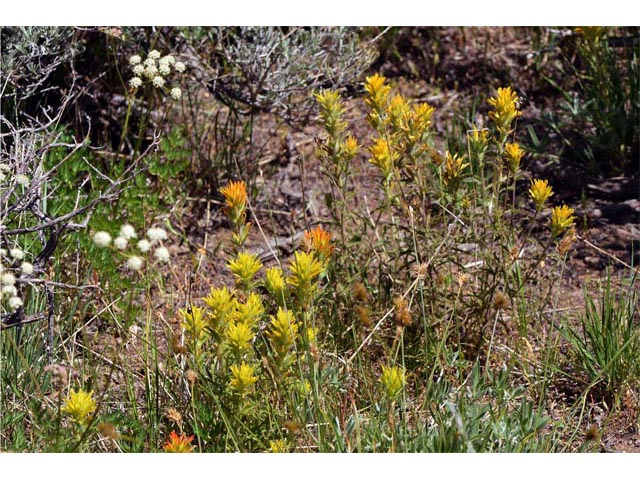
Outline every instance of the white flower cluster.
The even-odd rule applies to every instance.
[[[165,263],[170,261],[170,254],[168,249],[162,245],[163,241],[168,239],[167,231],[159,227],[147,229],[146,238],[140,239],[136,244],[137,250],[142,254],[147,254],[155,246],[153,257],[159,262]],[[135,228],[128,224],[123,224],[120,229],[118,235],[114,240],[107,231],[98,231],[92,237],[95,244],[100,247],[106,248],[112,244],[115,249],[123,252],[129,247],[130,241],[138,238]],[[126,265],[128,269],[136,271],[141,269],[144,264],[144,257],[137,254],[132,254],[127,257]]]
[[[183,73],[186,69],[186,65],[182,62],[178,61],[171,55],[162,56],[158,50],[153,50],[148,53],[147,58],[143,60],[140,55],[133,55],[129,60],[134,76],[129,82],[130,86],[134,89],[138,89],[143,85],[145,80],[151,83],[154,87],[162,89],[166,84],[167,78],[173,70],[178,73]],[[179,100],[183,94],[179,87],[174,87],[169,90],[171,97],[175,100]]]
[[[16,275],[20,276],[23,275],[27,276],[33,273],[34,267],[31,263],[24,261],[25,253],[22,249],[15,247],[8,250],[4,249],[0,249],[0,299],[3,303],[5,300],[9,311],[14,311],[23,306],[23,302],[19,295],[16,285],[17,281]],[[5,261],[9,264],[14,266],[10,267],[5,267]],[[15,266],[19,263],[19,267]]]
[[[16,184],[24,187],[28,187],[31,183],[31,179],[25,174],[20,173],[12,174],[12,170],[10,166],[4,163],[0,163],[0,183],[4,183],[6,181],[12,181]]]

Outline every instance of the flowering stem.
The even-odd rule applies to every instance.
[[[123,128],[120,139],[118,148],[116,152],[121,153],[124,147],[124,143],[128,130],[129,121],[131,113],[133,100],[135,95],[127,95],[127,104],[128,104],[124,122]]]
[[[517,294],[524,286],[528,281],[541,260],[545,255],[551,244],[554,238],[553,236],[550,236],[541,253],[536,259],[534,263],[526,272],[523,278],[514,293]]]

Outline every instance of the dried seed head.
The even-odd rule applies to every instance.
[[[116,430],[115,425],[108,423],[100,423],[98,426],[98,430],[102,436],[113,440],[117,440],[120,438],[120,434]]]
[[[368,307],[357,305],[356,308],[356,312],[359,318],[360,322],[363,326],[368,327],[372,326],[371,313]]]
[[[183,355],[188,353],[188,348],[184,345],[182,343],[178,337],[177,336],[173,338],[172,346],[172,350],[174,354],[179,355]]]
[[[412,269],[413,276],[417,278],[425,278],[428,270],[428,265],[425,263],[419,263],[421,264],[414,265]]]
[[[299,435],[303,432],[298,422],[292,420],[288,420],[284,422],[283,423],[283,427],[287,432],[288,434],[293,435]]]
[[[561,239],[558,243],[557,247],[559,254],[563,256],[567,254],[573,245],[576,239],[576,233],[575,228],[573,225]]]
[[[170,407],[165,410],[165,417],[170,421],[177,425],[181,430],[182,428],[183,422],[183,418],[179,411],[176,408]]]
[[[458,274],[456,279],[458,284],[459,288],[462,288],[470,279],[471,278],[469,274],[462,272]]]
[[[365,302],[367,299],[367,290],[363,282],[355,282],[352,288],[352,292],[353,300],[357,302]]]
[[[507,296],[501,292],[496,292],[494,296],[493,302],[493,306],[498,310],[503,310],[507,308],[509,304],[509,301]]]
[[[194,370],[190,369],[185,372],[185,377],[188,382],[192,385],[195,384],[198,379],[198,375]]]
[[[599,439],[600,435],[599,433],[596,425],[590,425],[586,431],[585,434],[585,440],[588,441],[595,441]]]
[[[394,298],[395,314],[396,323],[400,326],[405,327],[411,324],[412,320],[410,311],[406,301],[403,297],[398,296]]]

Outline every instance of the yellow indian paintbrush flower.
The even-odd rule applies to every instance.
[[[385,397],[390,401],[396,400],[402,392],[405,382],[405,374],[402,368],[395,366],[382,366],[382,374],[380,378],[380,382],[384,389]]]
[[[312,346],[316,344],[317,335],[318,329],[315,327],[308,327],[305,332],[304,335],[304,339],[309,346]]]
[[[316,258],[314,252],[303,252],[295,251],[294,258],[290,262],[290,268],[291,274],[286,281],[296,289],[299,299],[305,303],[310,300],[311,295],[315,288],[315,280],[325,269],[324,263]]]
[[[577,27],[574,29],[575,33],[584,37],[588,42],[593,43],[597,43],[602,37],[605,32],[606,34],[606,30],[604,27],[594,26],[588,26],[584,27]]]
[[[320,118],[327,132],[331,137],[336,138],[347,129],[347,123],[342,120],[342,116],[345,111],[339,92],[334,90],[323,90],[315,94],[316,99],[320,107]]]
[[[356,156],[359,150],[359,146],[356,138],[351,135],[349,135],[346,139],[343,145],[343,150],[346,158],[350,160]]]
[[[292,311],[278,308],[276,315],[271,317],[271,323],[267,335],[270,341],[272,347],[278,357],[284,357],[295,342],[298,332],[299,327]]]
[[[226,186],[221,188],[220,191],[225,198],[225,203],[227,207],[232,208],[245,207],[247,197],[246,186],[244,181],[230,181]]]
[[[518,110],[518,106],[519,98],[510,86],[505,88],[498,88],[496,96],[489,99],[488,103],[495,108],[493,111],[489,112],[489,116],[494,122],[498,131],[499,132],[506,135],[511,131],[511,124],[516,118],[522,115],[522,112]]]
[[[378,74],[366,78],[364,85],[367,95],[364,100],[366,105],[372,110],[368,115],[368,120],[371,125],[380,132],[383,128],[385,124],[386,112],[388,102],[388,98],[391,86],[385,85],[386,78]]]
[[[255,276],[263,266],[257,255],[247,252],[239,252],[235,259],[230,260],[227,265],[236,278],[237,282],[242,285],[248,290]]]
[[[536,180],[532,180],[530,190],[529,188],[529,193],[535,205],[537,213],[541,211],[543,207],[545,202],[553,195],[553,191],[551,186],[549,186],[547,180],[534,179]]]
[[[179,311],[183,317],[181,324],[191,341],[194,341],[200,343],[204,341],[208,335],[206,330],[207,324],[204,318],[204,309],[199,307],[192,307],[189,309],[180,309]]]
[[[489,132],[487,129],[479,129],[473,124],[472,130],[468,131],[468,137],[470,142],[472,146],[479,150],[480,150],[486,146],[488,142]]]
[[[77,423],[81,425],[87,424],[90,420],[92,414],[97,410],[97,405],[92,396],[94,391],[85,392],[87,391],[80,389],[78,390],[71,390],[61,410],[66,413]]]
[[[468,163],[464,162],[464,156],[460,157],[456,154],[452,155],[447,151],[442,178],[445,185],[450,192],[454,193],[456,192],[461,181],[464,171],[469,165]]]
[[[289,450],[286,440],[280,439],[276,440],[270,440],[269,447],[269,453],[287,453]]]
[[[237,302],[237,310],[233,318],[238,322],[242,322],[252,328],[256,327],[265,311],[262,301],[259,295],[253,292],[250,292],[245,303]]]
[[[286,285],[282,269],[275,267],[271,267],[265,273],[265,286],[270,294],[273,296],[277,305],[283,306],[286,299]]]
[[[395,94],[391,99],[386,107],[386,111],[389,117],[391,124],[396,130],[408,129],[407,125],[411,110],[409,105],[405,97],[399,94]]]
[[[255,335],[251,328],[247,324],[239,322],[235,324],[235,322],[230,324],[225,333],[225,337],[232,349],[234,353],[238,358],[251,348],[251,343]]]
[[[231,182],[219,190],[225,198],[225,212],[233,225],[234,231],[232,238],[233,243],[237,246],[242,246],[245,242],[248,236],[251,225],[250,223],[245,223],[247,198],[246,185],[242,180],[237,182]]]
[[[369,98],[364,102],[373,108],[370,103],[373,99],[375,105],[382,107],[385,106],[391,87],[385,84],[386,78],[376,73],[372,76],[366,77],[364,85],[365,90],[367,93]]]
[[[574,225],[575,221],[574,210],[566,205],[561,205],[563,206],[553,208],[552,211],[551,224],[552,236],[557,237],[567,229]]]
[[[423,135],[431,125],[431,118],[434,112],[435,112],[435,108],[431,106],[426,103],[420,103],[415,105],[412,112],[411,125],[413,133],[419,137]]]
[[[242,361],[241,365],[233,365],[230,367],[231,373],[230,385],[241,397],[245,396],[256,382],[257,382],[258,378],[255,374],[255,368]]]
[[[235,312],[237,304],[232,292],[225,287],[221,288],[211,288],[210,294],[202,299],[209,308],[207,315],[209,325],[218,337],[224,333],[230,320],[232,313]]]
[[[525,153],[524,151],[518,143],[507,143],[505,147],[506,162],[510,172],[513,174],[518,170],[521,160]]]
[[[396,156],[391,150],[388,141],[379,137],[369,149],[373,157],[368,161],[380,169],[382,174],[385,179],[389,179],[392,175]]]
[[[244,213],[247,197],[246,186],[244,181],[233,181],[228,183],[225,187],[220,188],[220,191],[225,198],[225,204],[228,210],[229,215],[232,220]]]

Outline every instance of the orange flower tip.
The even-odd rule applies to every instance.
[[[195,448],[191,444],[194,438],[194,435],[187,437],[183,432],[179,435],[174,431],[172,431],[169,436],[169,438],[163,447],[163,451],[170,453],[190,453]]]

